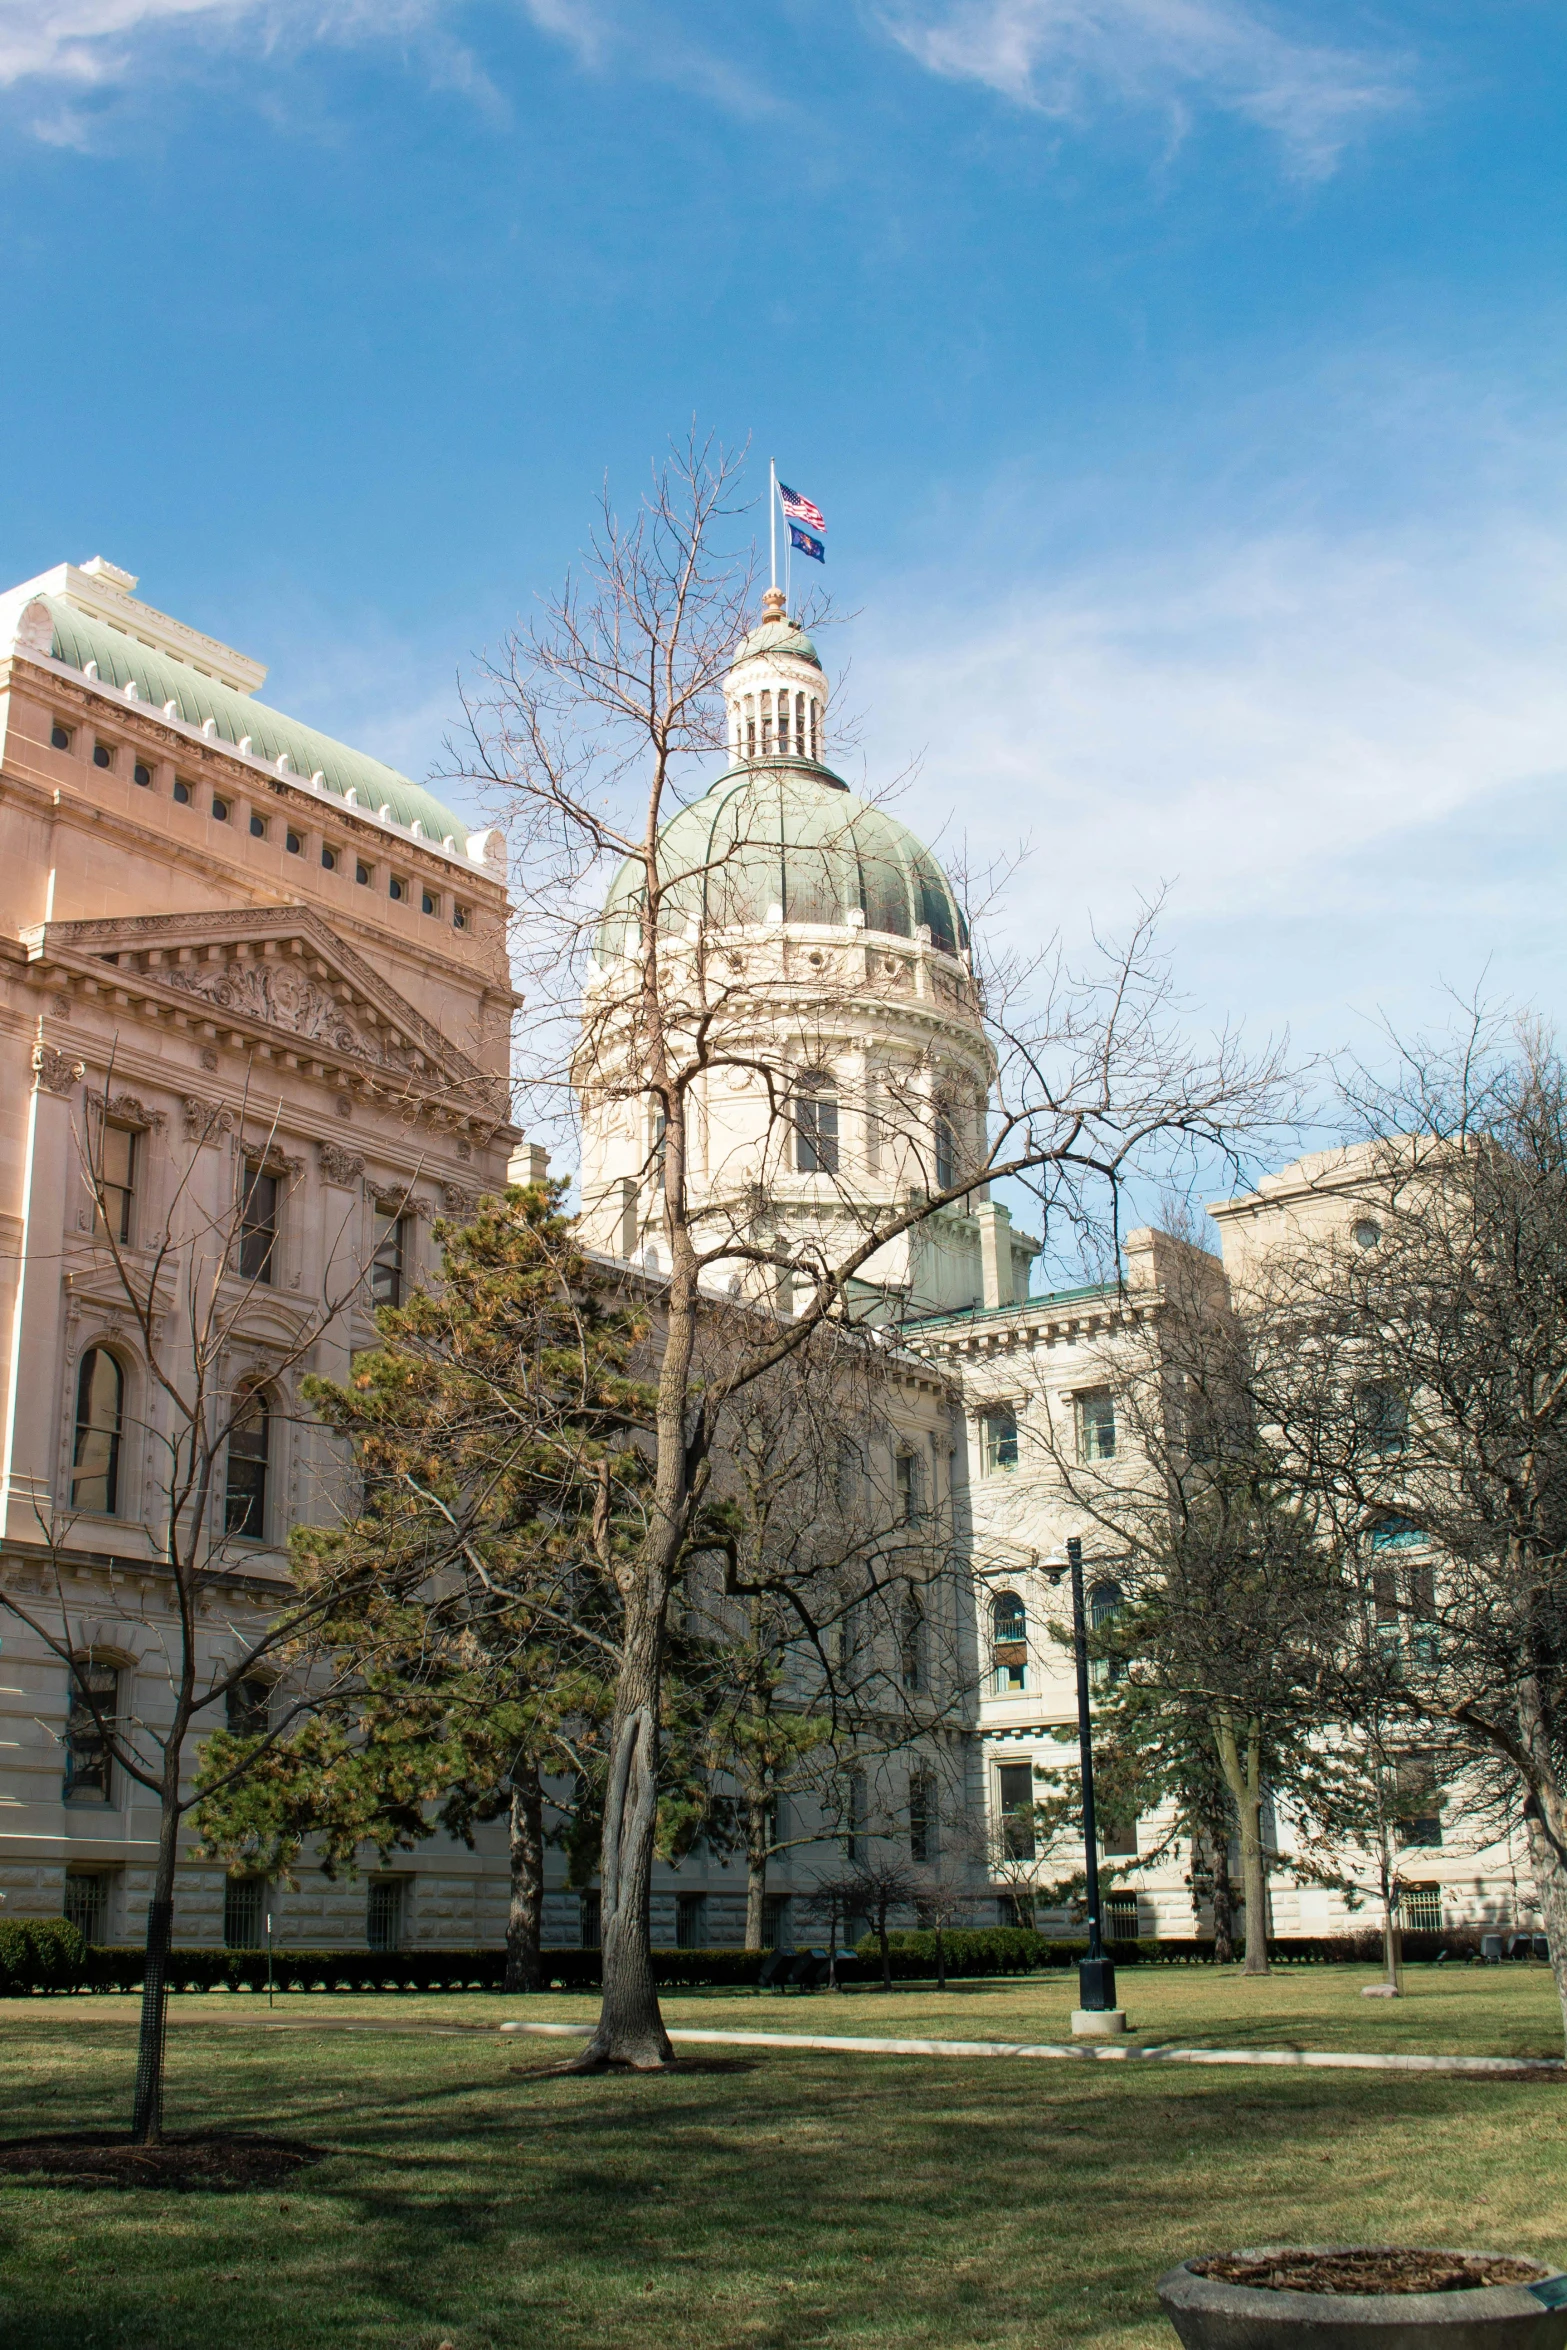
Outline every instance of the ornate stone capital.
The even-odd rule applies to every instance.
[[[85,1075],[85,1064],[54,1047],[40,1041],[33,1048],[32,1065],[38,1087],[59,1095],[69,1094]]]
[[[442,1183],[441,1192],[443,1211],[448,1218],[460,1222],[471,1221],[478,1205],[479,1194],[456,1183]]]

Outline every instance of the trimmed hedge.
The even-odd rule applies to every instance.
[[[13,1994],[34,1990],[47,1992],[68,1991],[82,1987],[87,1978],[88,1946],[78,1928],[62,1917],[0,1921],[0,1993]]]
[[[277,1991],[408,1992],[501,1991],[506,1957],[499,1945],[480,1948],[415,1948],[398,1951],[274,1948],[270,1976]],[[87,1946],[77,1928],[62,1918],[0,1920],[0,1995],[71,1991],[134,1992],[143,1981],[144,1953],[139,1947]],[[1073,1968],[1086,1954],[1086,1939],[1055,1939],[1021,1928],[955,1929],[944,1936],[947,1973],[954,1977],[1018,1975]],[[265,1950],[175,1949],[170,1953],[169,1987],[184,1992],[264,1990],[269,1977]],[[759,1963],[755,1952],[725,1948],[654,1950],[654,1977],[662,1989],[755,1985]],[[1379,1963],[1382,1955],[1379,1931],[1336,1936],[1287,1938],[1268,1945],[1272,1964]],[[1111,1942],[1106,1948],[1118,1967],[1213,1962],[1212,1941],[1172,1938]],[[1477,1958],[1481,1935],[1509,1930],[1475,1924],[1445,1934],[1405,1931],[1404,1958],[1414,1963]],[[601,1983],[601,1952],[568,1947],[543,1952],[544,1981],[553,1989],[592,1990]],[[928,1980],[935,1975],[935,1936],[931,1931],[895,1930],[888,1937],[892,1974],[897,1980]],[[880,1950],[874,1933],[858,1942],[861,1983],[880,1979]]]

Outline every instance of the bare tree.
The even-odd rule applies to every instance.
[[[145,1404],[139,1436],[157,1467],[149,1481],[160,1550],[152,1566],[110,1561],[108,1575],[118,1639],[84,1650],[72,1629],[73,1532],[78,1512],[111,1510],[125,1428],[122,1375],[107,1355],[84,1366],[83,1379],[106,1390],[79,1398],[69,1504],[39,1519],[45,1572],[13,1569],[0,1589],[0,1602],[68,1671],[72,1720],[66,1734],[75,1769],[122,1773],[158,1804],[133,2117],[135,2141],[154,2144],[161,2133],[168,1964],[180,1829],[198,1798],[187,1773],[191,1737],[236,1707],[253,1718],[266,1700],[270,1716],[235,1771],[266,1755],[313,1696],[281,1668],[309,1656],[316,1631],[346,1594],[338,1583],[296,1593],[259,1558],[267,1429],[291,1415],[290,1390],[321,1339],[353,1301],[365,1269],[348,1267],[339,1287],[310,1305],[273,1295],[274,1197],[299,1174],[279,1150],[274,1117],[252,1099],[201,1113],[163,1225],[133,1249],[123,1243],[119,1196],[104,1155],[111,1077],[75,1133],[80,1167],[96,1213],[96,1235],[139,1343]],[[221,1183],[216,1203],[197,1179],[205,1145],[229,1142],[237,1141],[235,1181]],[[121,1704],[120,1651],[136,1655],[138,1689],[158,1688],[158,1703]]]
[[[1535,1024],[1507,1025],[1473,1010],[1450,1038],[1398,1046],[1391,1076],[1352,1075],[1345,1093],[1358,1141],[1317,1161],[1307,1194],[1245,1268],[1249,1315],[1272,1333],[1259,1402],[1284,1473],[1333,1524],[1358,1597],[1358,1643],[1346,1660],[1347,1700],[1403,1738],[1403,1769],[1462,1778],[1465,1810],[1500,1833],[1520,1820],[1526,1833],[1559,1990],[1567,2016],[1567,1074],[1553,1035]]]
[[[581,572],[488,670],[470,708],[472,748],[464,765],[505,802],[516,852],[520,951],[534,991],[535,1080],[563,1119],[567,1082],[593,1122],[632,1137],[639,1174],[625,1212],[634,1245],[654,1211],[663,1292],[650,1532],[623,1580],[627,1632],[611,1730],[602,1855],[604,2002],[584,2063],[670,2064],[647,1947],[648,1899],[657,1802],[660,1680],[670,1604],[734,1398],[803,1345],[820,1324],[873,1312],[928,1219],[1005,1177],[1032,1184],[1053,1235],[1113,1231],[1123,1187],[1178,1160],[1231,1155],[1282,1107],[1284,1077],[1277,1053],[1248,1057],[1229,1033],[1192,1045],[1147,919],[1082,977],[1055,956],[980,980],[959,923],[948,928],[935,871],[918,876],[920,903],[889,939],[876,887],[855,908],[817,898],[811,918],[831,932],[796,959],[788,935],[805,899],[771,929],[754,903],[760,858],[777,851],[777,738],[727,730],[721,690],[751,599],[749,560],[730,555],[741,461],[694,436],[660,473],[631,521],[606,504]],[[852,1182],[825,1084],[877,1000],[891,1006],[905,989],[952,1015],[951,1068],[917,1049],[874,1083],[857,1061],[855,1112],[878,1157],[876,1181]],[[779,1311],[712,1377],[698,1361],[702,1321],[730,1284]],[[812,858],[826,879],[860,802],[810,781],[819,762],[795,708],[784,754],[820,801]],[[703,756],[728,749],[752,774],[722,823],[694,838],[678,824]],[[746,1102],[749,1139],[730,1150],[714,1106]],[[810,1212],[796,1211],[784,1169],[811,1176]]]

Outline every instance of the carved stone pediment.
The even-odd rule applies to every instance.
[[[268,1035],[273,1047],[419,1090],[461,1097],[464,1107],[481,1116],[503,1114],[505,1083],[482,1070],[327,926],[313,908],[291,906],[184,915],[154,915],[40,925],[25,934],[30,964],[43,965],[52,983],[91,978],[95,992],[137,1002],[201,1004],[223,1027]]]

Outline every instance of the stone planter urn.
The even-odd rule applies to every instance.
[[[1190,2259],[1160,2277],[1158,2295],[1186,2350],[1562,2350],[1567,2341],[1567,2273],[1527,2257],[1472,2251],[1370,2246],[1264,2248]]]

